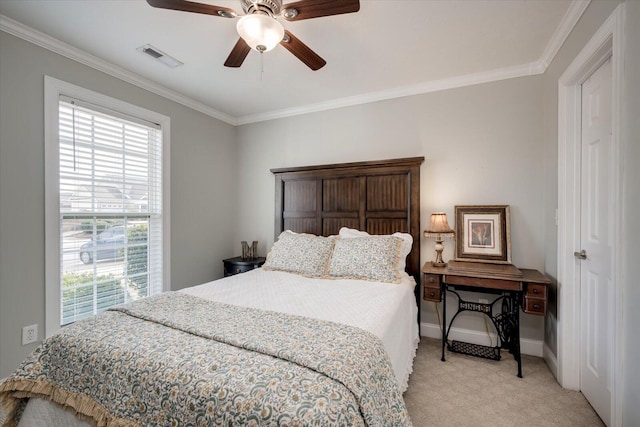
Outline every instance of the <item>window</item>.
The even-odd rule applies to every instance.
[[[159,293],[168,288],[167,277],[168,244],[167,239],[168,209],[166,185],[168,174],[166,158],[168,139],[168,118],[140,108],[54,79],[45,78],[46,136],[45,146],[46,166],[47,297],[46,302],[47,316],[46,333],[48,337],[59,327],[101,312],[111,306]]]

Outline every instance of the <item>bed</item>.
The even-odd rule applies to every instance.
[[[7,426],[21,418],[20,425],[68,425],[411,425],[401,394],[406,388],[419,336],[415,281],[419,259],[419,168],[423,158],[271,170],[276,178],[276,241],[263,268],[176,292],[171,292],[118,307],[64,329],[43,343],[0,388]]]

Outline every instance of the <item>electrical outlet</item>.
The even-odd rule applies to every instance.
[[[478,302],[482,304],[488,304],[489,301],[487,300],[489,299],[479,298]]]
[[[37,324],[36,324],[28,326],[22,328],[22,344],[23,346],[37,341],[38,334],[37,330],[38,328]]]

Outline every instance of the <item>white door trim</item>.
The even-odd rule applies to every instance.
[[[580,321],[580,266],[572,252],[580,250],[580,201],[581,181],[580,177],[581,109],[581,85],[612,53],[612,163],[615,174],[613,181],[612,207],[613,265],[612,278],[614,285],[612,310],[614,330],[611,353],[611,426],[622,426],[622,339],[623,333],[622,312],[623,290],[619,282],[621,267],[621,222],[622,209],[621,190],[622,174],[620,128],[624,55],[623,36],[625,12],[625,4],[621,3],[574,60],[560,78],[558,84],[558,275],[558,338],[557,342],[558,380],[564,388],[580,390],[580,345],[579,341]]]

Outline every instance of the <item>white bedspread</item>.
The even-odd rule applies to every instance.
[[[419,339],[417,320],[417,307],[413,291],[416,282],[408,276],[399,284],[382,283],[357,280],[333,280],[313,279],[288,273],[256,269],[251,271],[182,290],[186,293],[215,301],[242,306],[283,312],[337,322],[362,328],[381,338],[391,360],[401,392],[406,391]],[[30,400],[20,423],[21,427],[51,426],[84,427],[87,423],[75,417],[54,403],[38,398]]]
[[[414,294],[414,280],[407,275],[401,284],[386,283],[357,280],[336,280],[314,279],[283,272],[256,269],[248,272],[182,290],[184,292],[207,299],[230,304],[282,312],[336,322],[358,327],[372,333],[381,338],[390,357],[401,391],[405,391],[419,339],[417,320],[417,307]]]

